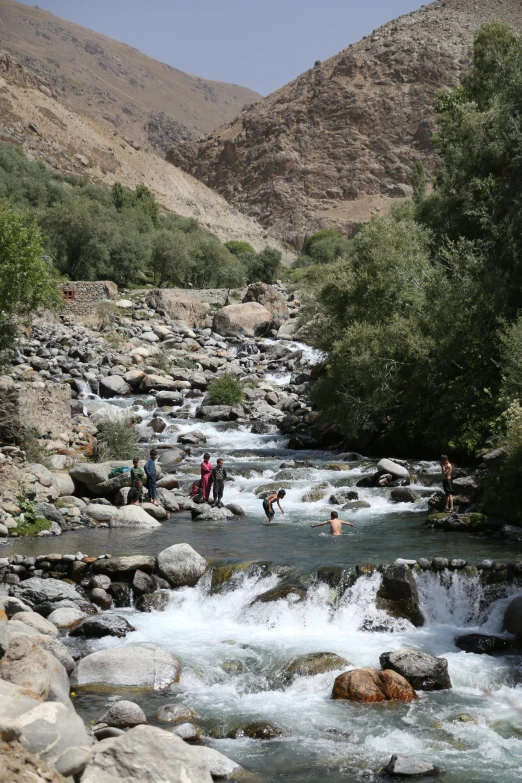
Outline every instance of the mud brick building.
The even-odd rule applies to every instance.
[[[118,288],[116,284],[110,281],[68,281],[59,284],[58,288],[61,290],[63,299],[63,314],[71,315],[79,317],[87,317],[96,315],[98,304],[104,300],[116,299],[118,296]]]

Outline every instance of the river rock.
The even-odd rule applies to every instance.
[[[522,597],[519,596],[513,599],[509,604],[504,615],[503,627],[505,631],[514,635],[518,638],[522,638]]]
[[[100,719],[100,723],[106,723],[109,727],[124,728],[128,728],[147,723],[147,719],[145,714],[139,705],[131,701],[123,700],[119,700],[109,708],[106,712]]]
[[[160,573],[172,586],[176,587],[189,585],[192,586],[198,582],[200,577],[204,574],[207,566],[206,560],[200,555],[188,544],[183,543],[181,544],[176,544],[160,552],[157,558],[158,569]]]
[[[381,474],[391,474],[394,479],[410,479],[410,474],[407,468],[389,459],[381,459],[377,465],[377,471]]]
[[[10,590],[11,594],[33,607],[44,602],[56,602],[67,599],[77,602],[84,600],[82,596],[77,591],[75,587],[63,581],[52,578],[46,579],[35,577],[31,577],[20,584],[12,586]]]
[[[342,505],[350,501],[357,501],[359,498],[358,492],[354,490],[345,488],[338,490],[329,497],[329,503],[335,505]]]
[[[145,593],[154,593],[158,588],[156,580],[153,576],[142,571],[138,570],[134,574],[132,584],[133,592],[138,595]]]
[[[232,778],[232,779],[241,774],[244,770],[239,764],[218,751],[212,748],[204,746],[200,746],[194,748],[200,758],[207,766],[213,779],[216,780]]]
[[[151,308],[164,310],[171,319],[183,321],[190,327],[204,327],[206,318],[211,306],[206,302],[202,302],[197,298],[182,290],[176,289],[158,289],[152,291],[148,294],[147,303]]]
[[[342,506],[342,510],[348,510],[354,512],[362,509],[371,508],[371,504],[369,502],[362,500],[349,501],[349,502]]]
[[[448,689],[452,687],[448,671],[448,663],[446,659],[432,656],[426,653],[409,649],[401,649],[393,652],[387,652],[380,655],[380,664],[383,669],[391,669],[404,677],[416,690],[429,691]]]
[[[90,616],[77,606],[72,607],[60,607],[50,613],[47,618],[49,622],[53,623],[59,630],[69,630],[73,628],[83,620]]]
[[[111,528],[155,529],[161,527],[161,523],[156,520],[144,510],[138,506],[129,505],[120,508],[114,517],[112,517],[109,524]]]
[[[33,628],[39,633],[45,635],[49,635],[53,637],[58,637],[58,629],[53,623],[45,619],[38,613],[30,611],[18,612],[16,616],[16,621],[22,622]]]
[[[20,599],[13,596],[0,596],[0,611],[3,611],[10,620],[16,613],[23,612],[31,612],[31,607]]]
[[[227,738],[236,739],[247,737],[250,739],[269,740],[279,738],[284,736],[284,731],[273,724],[262,721],[257,722],[247,723],[237,726],[227,734]]]
[[[157,486],[159,490],[161,488],[167,490],[179,489],[179,481],[174,475],[168,474],[163,477],[157,481]]]
[[[27,689],[27,693],[38,699],[56,698],[60,700],[68,701],[68,679],[66,671],[57,659],[46,651],[40,643],[40,637],[21,633],[11,634],[9,647],[0,662],[0,678]]]
[[[237,504],[231,503],[225,504],[225,508],[232,512],[232,514],[236,517],[245,517],[245,512],[243,508]]]
[[[377,609],[382,609],[395,618],[405,618],[417,627],[424,626],[424,617],[419,607],[419,597],[415,581],[410,568],[406,565],[396,564],[383,568],[381,585],[377,593],[376,602]]]
[[[513,648],[513,644],[511,640],[501,637],[489,635],[477,634],[467,634],[455,638],[455,644],[458,648],[467,652],[478,654],[493,654],[506,652]]]
[[[59,493],[60,497],[64,497],[73,495],[75,490],[74,483],[72,479],[68,473],[53,473],[52,476],[54,485],[55,485]]]
[[[131,390],[130,386],[125,381],[121,376],[115,375],[109,376],[100,378],[99,384],[100,396],[107,398],[110,398],[116,396],[124,396],[130,394]]]
[[[90,593],[90,598],[92,602],[97,606],[104,610],[110,609],[112,605],[112,599],[108,592],[100,588],[94,588]]]
[[[381,671],[371,668],[362,668],[343,673],[336,678],[332,693],[332,698],[360,702],[380,702],[391,700],[410,702],[417,698],[415,691],[404,677],[391,670]]]
[[[169,602],[169,593],[166,591],[157,591],[153,593],[143,594],[136,600],[135,607],[138,611],[144,612],[159,611],[165,611]]]
[[[207,504],[202,504],[191,510],[192,519],[198,521],[219,521],[233,518],[234,514],[228,508],[224,506],[220,508],[211,506]]]
[[[304,654],[296,658],[284,667],[282,672],[282,676],[285,681],[292,681],[298,677],[306,677],[346,668],[351,665],[350,662],[334,653],[322,652]]]
[[[125,637],[128,633],[137,630],[123,617],[112,614],[99,614],[82,620],[71,632],[70,636],[80,636],[90,638],[101,638],[107,636],[113,636],[121,638]]]
[[[392,489],[391,494],[391,498],[392,502],[397,503],[414,503],[419,498],[412,490],[407,487],[397,487]]]
[[[167,723],[183,723],[191,721],[196,717],[196,712],[190,708],[180,704],[166,704],[159,708],[154,715],[154,719],[160,722]]]
[[[98,522],[109,522],[117,514],[118,510],[117,508],[111,505],[107,505],[98,503],[91,503],[86,508],[84,512],[90,518]]]
[[[302,587],[298,585],[290,583],[283,583],[275,587],[260,594],[252,601],[251,605],[258,603],[267,603],[283,599],[288,600],[289,603],[299,603],[305,600],[306,596],[306,590]]]
[[[193,430],[186,433],[182,434],[178,436],[177,441],[178,442],[184,445],[195,445],[202,444],[206,443],[207,439],[205,435],[199,430]]]
[[[130,729],[119,737],[112,738],[93,748],[92,761],[87,767],[82,777],[82,783],[137,783],[137,781],[149,783],[213,783],[209,770],[211,761],[201,753],[201,748],[191,747],[173,733],[159,728],[146,725],[140,725]]]
[[[440,769],[427,760],[393,754],[387,766],[383,768],[382,773],[388,776],[407,778],[416,778],[432,776],[436,776],[440,774]]]
[[[96,489],[98,485],[108,480],[108,476],[113,467],[121,466],[123,467],[131,465],[127,462],[116,463],[112,462],[98,463],[85,463],[77,463],[70,471],[70,475],[75,482],[81,485],[85,485],[90,492],[96,493]],[[78,494],[85,494],[81,492]]]
[[[289,319],[289,313],[287,303],[283,296],[274,286],[261,282],[257,282],[249,285],[243,299],[243,303],[250,302],[257,302],[269,311],[274,321],[280,323]]]
[[[73,708],[56,702],[46,702],[35,707],[17,718],[16,722],[22,733],[21,740],[22,745],[30,752],[35,753],[41,758],[53,766],[58,772],[67,777],[80,774],[90,759],[89,742],[83,721],[75,712]]]
[[[194,723],[186,722],[175,726],[172,730],[174,734],[190,744],[200,743],[201,739],[201,731]]]
[[[144,571],[146,573],[152,573],[155,565],[155,558],[151,555],[132,555],[107,558],[97,560],[92,567],[95,572],[115,576],[122,574],[128,575],[138,570]]]
[[[216,312],[213,319],[213,331],[220,335],[228,337],[254,337],[266,333],[272,320],[271,313],[263,306],[255,301],[242,304],[235,304],[224,307]]]
[[[167,519],[168,513],[162,505],[156,505],[152,503],[147,502],[143,502],[140,507],[144,511],[150,516],[154,519],[158,521]]]
[[[102,690],[127,687],[150,691],[159,691],[167,689],[171,684],[179,681],[181,667],[178,659],[168,652],[157,646],[150,644],[104,649],[91,654],[80,660],[71,677],[71,683],[73,687],[92,690]]]

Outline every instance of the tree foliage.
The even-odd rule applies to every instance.
[[[476,36],[473,65],[460,87],[437,100],[438,129],[434,140],[442,159],[430,196],[425,194],[422,168],[417,165],[412,173],[414,199],[394,209],[390,216],[374,218],[347,246],[340,259],[327,265],[316,295],[316,344],[328,353],[323,376],[316,389],[316,398],[325,419],[343,423],[346,435],[367,443],[377,440],[403,452],[452,449],[462,453],[474,453],[498,424],[503,409],[522,394],[522,215],[522,37],[505,25],[495,24],[484,26]],[[321,231],[304,248],[310,256],[327,238]]]

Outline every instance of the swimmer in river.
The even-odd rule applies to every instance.
[[[284,512],[280,505],[280,500],[285,497],[286,493],[284,489],[281,489],[277,492],[269,493],[263,501],[263,508],[266,515],[268,519],[268,524],[272,523],[275,513],[273,506],[273,503],[276,502],[282,514]]]
[[[330,520],[323,522],[311,524],[311,528],[316,527],[330,525],[331,533],[334,536],[342,536],[342,525],[347,525],[353,527],[353,523],[349,522],[339,519],[337,511],[332,511]]]

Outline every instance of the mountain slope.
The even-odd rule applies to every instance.
[[[78,111],[106,124],[142,143],[146,142],[163,154],[167,147],[182,138],[190,138],[207,132],[234,117],[244,106],[260,98],[258,94],[244,87],[208,80],[187,74],[155,60],[124,44],[62,19],[40,9],[5,0],[0,0],[0,48],[10,53],[26,66],[49,82],[58,95]]]
[[[270,96],[243,110],[236,119],[198,142],[177,145],[167,153],[167,158],[225,196],[228,201],[298,248],[308,232],[328,226],[352,235],[358,222],[390,207],[394,199],[408,196],[411,164],[420,159],[430,173],[437,162],[430,140],[434,125],[433,101],[440,90],[455,87],[469,63],[475,31],[484,23],[499,19],[522,28],[522,8],[520,0],[440,0],[389,23],[327,61],[316,66]]]
[[[237,239],[247,240],[259,250],[267,244],[267,233],[255,221],[239,212],[227,203],[224,198],[190,176],[176,168],[135,141],[127,140],[95,121],[86,117],[60,102],[52,92],[52,86],[23,67],[7,53],[0,52],[0,141],[9,142],[22,147],[29,157],[40,159],[55,170],[89,178],[95,183],[111,186],[116,180],[133,189],[142,182],[153,192],[160,204],[184,216],[197,218],[201,224],[218,235],[222,240]]]

